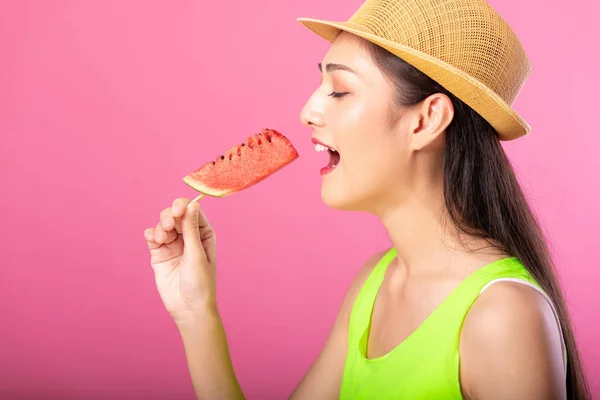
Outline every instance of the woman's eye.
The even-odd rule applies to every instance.
[[[341,97],[347,94],[347,92],[343,93],[335,92],[335,91],[329,94],[329,96],[336,98]]]

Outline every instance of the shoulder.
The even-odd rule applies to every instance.
[[[553,398],[563,398],[565,390],[563,350],[559,327],[550,304],[538,291],[528,286],[514,282],[499,282],[490,286],[473,304],[465,319],[460,340],[461,372],[461,383],[469,398],[526,398],[530,399]]]

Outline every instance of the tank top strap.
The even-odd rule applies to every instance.
[[[553,301],[527,269],[518,257],[506,257],[490,263],[475,271],[465,278],[434,312],[428,322],[428,329],[424,329],[418,340],[426,343],[432,340],[449,340],[453,343],[458,343],[459,336],[462,329],[462,324],[469,310],[473,304],[484,291],[496,283],[509,281],[525,285],[539,292],[547,301],[553,312],[560,334],[563,350],[564,373],[567,373],[567,355],[566,346],[559,317]],[[453,333],[453,335],[446,335],[440,334],[444,331]]]
[[[457,343],[465,317],[473,304],[484,290],[493,283],[505,279],[516,280],[527,283],[536,288],[541,289],[538,284],[516,257],[506,257],[484,265],[470,274],[460,282],[457,286],[432,313],[421,326],[421,334],[415,337],[416,341],[425,343],[432,340],[447,341],[451,343]]]
[[[351,312],[349,326],[349,338],[350,342],[357,342],[364,331],[370,322],[371,314],[376,298],[377,294],[382,283],[388,266],[396,256],[396,248],[391,248],[382,256],[368,276],[357,296]]]

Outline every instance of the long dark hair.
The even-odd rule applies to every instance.
[[[417,69],[385,49],[368,41],[363,41],[374,62],[396,88],[393,106],[410,106],[418,103],[434,93],[443,93],[451,99],[454,107],[454,118],[447,128],[444,158],[444,176],[443,180],[445,203],[451,220],[460,231],[487,240],[502,251],[518,258],[551,298],[557,310],[567,348],[567,394],[569,399],[588,399],[590,395],[567,308],[554,272],[554,266],[542,231],[518,183],[511,165],[493,127],[471,108],[439,84]]]

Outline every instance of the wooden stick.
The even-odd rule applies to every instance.
[[[203,193],[201,193],[201,194],[197,196],[197,197],[192,200],[192,202],[197,201],[198,201],[206,195]]]

